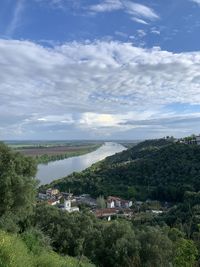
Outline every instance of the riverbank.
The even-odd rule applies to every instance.
[[[69,144],[65,145],[65,144],[53,146],[51,145],[36,146],[28,147],[23,147],[16,149],[19,152],[26,156],[30,156],[34,158],[36,160],[37,164],[46,164],[53,161],[62,160],[68,158],[82,155],[93,152],[99,148],[104,144],[102,143],[95,143],[91,144],[87,143],[72,143],[74,144]]]
[[[74,172],[79,172],[89,167],[93,164],[104,159],[109,156],[122,151],[126,149],[125,147],[119,144],[112,142],[107,142],[94,151],[86,154],[67,158],[62,160],[58,160],[47,164],[39,164],[38,167],[38,171],[36,177],[40,182],[41,185],[50,183],[55,180],[65,177],[70,174]]]

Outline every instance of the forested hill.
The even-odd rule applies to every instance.
[[[65,212],[57,207],[48,205],[44,202],[36,202],[36,194],[37,184],[34,178],[36,170],[36,163],[31,159],[14,152],[0,142],[0,245],[0,267],[92,267],[96,266],[101,267],[147,267],[151,266],[158,267],[192,267],[199,266],[200,237],[199,228],[199,205],[200,193],[185,193],[185,203],[177,205],[162,217],[158,218],[149,213],[140,212],[129,220],[118,218],[112,221],[106,221],[97,219],[92,212],[80,207],[80,212]],[[121,194],[127,194],[127,183],[136,183],[136,181],[128,181],[126,172],[117,173],[120,163],[107,164],[110,158],[80,174],[76,174],[63,180],[57,185],[61,187],[72,186],[78,190],[87,191],[97,194],[108,186],[107,193],[118,188]],[[156,150],[161,152],[168,148],[176,150],[174,146],[156,148],[151,151],[157,158]],[[187,152],[186,157],[194,158],[192,152]],[[134,168],[127,168],[134,172]],[[194,147],[193,154],[197,153]],[[138,162],[145,159],[141,158]]]
[[[111,194],[121,196],[127,198],[134,198],[143,200],[148,198],[166,201],[173,201],[177,202],[182,201],[185,191],[200,191],[200,147],[196,145],[188,145],[175,143],[162,139],[158,140],[152,140],[143,142],[125,151],[109,157],[105,160],[94,165],[81,173],[75,173],[67,177],[54,182],[52,185],[62,190],[68,190],[69,188],[76,193],[89,193],[95,196],[102,195],[106,196]]]
[[[131,161],[136,159],[145,157],[148,153],[146,152],[152,152],[153,150],[155,151],[159,149],[169,145],[172,144],[172,141],[165,139],[155,139],[151,140],[147,140],[136,145],[131,148],[128,149],[114,155],[107,157],[105,161],[106,164],[111,164],[124,162]]]

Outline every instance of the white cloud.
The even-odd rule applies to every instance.
[[[200,4],[200,0],[189,0],[191,1],[198,4],[199,6]]]
[[[106,12],[122,9],[123,7],[123,6],[120,0],[105,0],[105,1],[99,4],[94,5],[90,6],[90,8],[89,9],[94,12]]]
[[[136,22],[141,24],[148,25],[148,24],[145,20],[134,17],[131,17],[131,21],[132,20]]]
[[[128,38],[128,34],[120,31],[115,31],[115,35],[117,35],[124,38]]]
[[[141,4],[136,3],[129,1],[125,1],[123,2],[126,9],[126,12],[132,15],[137,17],[141,17],[145,19],[145,18],[151,20],[159,19],[159,17],[155,12],[153,9]]]
[[[159,19],[159,17],[153,9],[147,6],[127,0],[104,0],[104,1],[98,4],[92,5],[89,7],[89,10],[96,13],[101,12],[110,12],[118,10],[122,10],[126,13],[129,14],[132,20],[142,24],[149,24],[145,21],[148,20],[155,20]]]
[[[156,35],[160,35],[161,31],[160,33],[160,30],[154,27],[151,29],[151,33]]]
[[[137,31],[138,35],[141,39],[142,38],[146,36],[146,32],[144,30],[140,29],[138,30]]]
[[[7,28],[6,33],[7,36],[12,36],[12,35],[14,32],[18,27],[20,23],[21,17],[21,15],[24,9],[25,1],[26,0],[17,0],[17,1],[14,12],[13,17],[10,23]]]
[[[68,131],[86,131],[88,137],[92,129],[96,128],[101,134],[111,132],[144,127],[150,127],[151,122],[157,120],[157,127],[160,123],[161,129],[170,129],[170,123],[161,123],[161,121],[183,115],[195,118],[193,110],[183,114],[175,108],[170,113],[167,107],[174,103],[180,103],[180,105],[200,105],[200,80],[199,76],[200,60],[200,52],[178,53],[163,51],[159,48],[147,49],[135,47],[130,43],[111,42],[101,41],[80,43],[76,42],[67,43],[50,49],[28,41],[6,40],[0,40],[0,59],[1,63],[0,82],[0,120],[1,126],[0,133],[5,139],[8,133],[13,134],[36,135],[42,132],[46,134],[53,129],[64,133]]]

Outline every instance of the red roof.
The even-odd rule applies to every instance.
[[[95,215],[98,217],[110,216],[113,215],[117,214],[117,212],[118,212],[116,208],[107,208],[105,209],[100,209],[95,211]]]
[[[109,196],[108,199],[108,201],[113,201],[111,200],[116,201],[121,201],[122,199],[118,197],[113,196]]]
[[[51,205],[54,203],[57,203],[57,200],[50,200],[52,199],[48,200],[48,204]]]

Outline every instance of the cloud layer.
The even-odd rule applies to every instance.
[[[116,133],[127,138],[136,137],[142,133],[155,135],[155,131],[160,135],[171,133],[179,134],[197,130],[196,122],[200,120],[200,113],[192,107],[200,105],[200,52],[184,53],[176,54],[155,48],[149,50],[135,47],[131,43],[109,42],[100,41],[79,43],[75,42],[68,43],[52,48],[46,48],[33,42],[12,40],[0,40],[0,59],[1,63],[0,82],[0,138],[60,138],[93,138],[116,137]],[[177,110],[177,102],[180,108]]]

